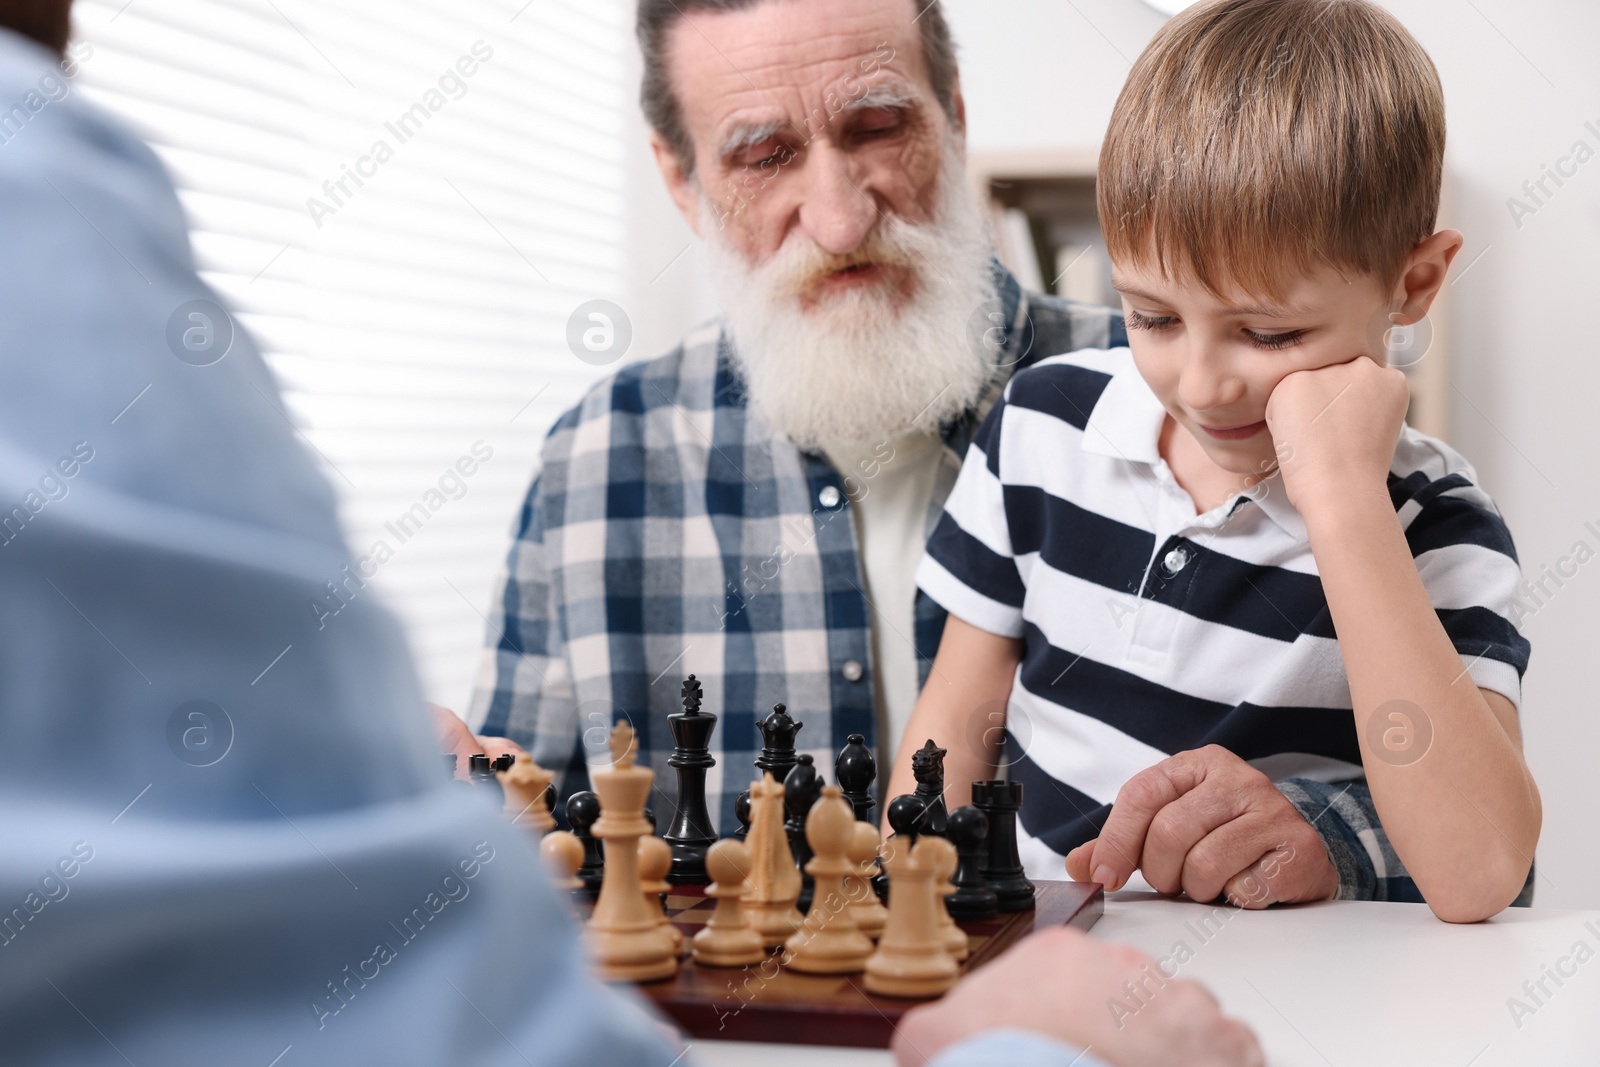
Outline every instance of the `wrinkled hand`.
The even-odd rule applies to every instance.
[[[1152,959],[1132,947],[1095,942],[1076,929],[1061,927],[1036,933],[1017,943],[996,961],[966,976],[941,1000],[924,1005],[903,1016],[891,1047],[900,1067],[925,1064],[948,1046],[990,1029],[1025,1029],[1086,1049],[1116,1067],[1258,1067],[1266,1062],[1255,1036],[1243,1023],[1223,1016],[1215,997],[1194,982],[1165,977]],[[1134,1012],[1118,1016],[1107,1005],[1126,998],[1124,983],[1142,981],[1157,991]]]
[[[1285,375],[1268,399],[1265,416],[1279,459],[1285,490],[1291,503],[1304,514],[1338,506],[1355,496],[1386,492],[1386,481],[1409,401],[1409,389],[1403,372],[1360,356],[1348,362]]]
[[[1221,746],[1179,753],[1134,776],[1122,787],[1099,837],[1076,848],[1065,857],[1069,876],[1078,881],[1095,881],[1112,890],[1122,887],[1137,868],[1153,888],[1164,893],[1186,892],[1193,901],[1208,902],[1224,894],[1237,906],[1262,909],[1271,904],[1329,899],[1338,892],[1338,877],[1318,832],[1264,774]]]
[[[524,750],[513,741],[505,738],[488,736],[480,737],[474,735],[462,720],[451,710],[442,706],[430,703],[428,707],[441,752],[453,752],[457,757],[456,778],[466,779],[470,755],[485,754],[492,758],[505,753],[521,754]]]

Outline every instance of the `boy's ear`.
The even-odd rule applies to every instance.
[[[1421,242],[1409,253],[1392,297],[1397,309],[1390,318],[1397,325],[1412,325],[1425,316],[1444,283],[1451,263],[1464,244],[1464,237],[1460,232],[1447,229],[1439,231]]]
[[[659,133],[652,132],[650,141],[653,154],[668,191],[680,213],[697,236],[704,236],[699,233],[699,214],[697,208],[698,183],[685,169],[683,164],[671,147]]]

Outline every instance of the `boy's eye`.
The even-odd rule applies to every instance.
[[[1243,331],[1255,347],[1271,350],[1275,350],[1285,348],[1297,343],[1302,339],[1306,331],[1302,330],[1293,330],[1276,333],[1263,333],[1247,329]]]
[[[1125,324],[1130,329],[1138,329],[1159,331],[1171,326],[1177,321],[1175,316],[1153,316],[1143,314],[1133,309],[1128,309],[1125,315]]]

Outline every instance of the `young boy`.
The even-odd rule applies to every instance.
[[[1522,756],[1517,707],[1529,648],[1509,618],[1520,573],[1508,530],[1468,464],[1448,446],[1405,426],[1407,383],[1385,360],[1388,329],[1423,320],[1464,238],[1435,228],[1444,138],[1442,90],[1427,54],[1391,16],[1363,0],[1211,0],[1171,20],[1137,62],[1117,103],[1099,161],[1098,207],[1128,325],[1129,348],[1055,356],[1015,375],[976,437],[916,579],[950,614],[931,676],[911,719],[888,795],[911,791],[909,755],[925,737],[946,746],[950,805],[967,802],[969,782],[1004,773],[1025,785],[1019,832],[1030,874],[1057,879],[1063,869],[1119,889],[1138,867],[1159,891],[1244,897],[1238,877],[1286,863],[1312,875],[1298,900],[1342,891],[1324,848],[1288,847],[1258,805],[1229,806],[1242,770],[1282,804],[1270,782],[1366,780],[1384,831],[1422,896],[1441,919],[1472,922],[1499,912],[1524,889],[1540,828],[1540,798]],[[1005,708],[1006,731],[989,728],[996,708]]]

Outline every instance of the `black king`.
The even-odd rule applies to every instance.
[[[709,739],[718,719],[716,715],[700,711],[703,687],[691,673],[682,685],[683,712],[667,716],[675,747],[666,762],[677,770],[678,798],[675,813],[664,838],[671,846],[672,858],[666,881],[675,884],[707,884],[710,880],[705,864],[706,852],[716,841],[706,803],[706,771],[717,763],[709,752]]]

